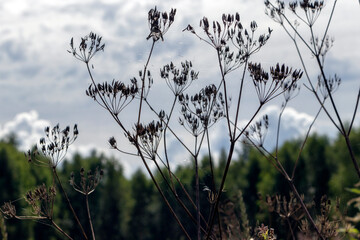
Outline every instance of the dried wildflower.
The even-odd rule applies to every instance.
[[[180,124],[184,126],[189,132],[196,136],[203,132],[203,130],[207,129],[217,122],[221,118],[225,116],[225,102],[222,93],[217,91],[217,88],[212,84],[200,90],[200,92],[190,97],[187,95],[179,95],[179,101],[182,106],[181,112],[182,116],[179,120]]]
[[[5,202],[1,208],[0,209],[1,212],[5,218],[15,218],[17,217],[16,213],[16,209],[14,205],[10,202]]]
[[[148,13],[148,23],[150,31],[150,33],[146,39],[148,40],[148,39],[152,38],[154,42],[160,39],[163,41],[163,37],[164,35],[172,24],[174,22],[174,18],[176,13],[176,9],[171,9],[170,13],[164,12],[159,12],[156,7],[155,8],[150,10]]]
[[[104,82],[105,83],[94,85],[92,83],[86,91],[86,95],[92,98],[101,106],[106,109],[110,110],[112,114],[116,116],[132,101],[139,90],[138,86],[137,86],[136,82],[132,82],[132,84],[126,86],[123,82],[114,80],[110,83]],[[98,96],[103,100],[99,102]]]
[[[230,67],[228,65],[229,70],[235,69],[242,65],[251,55],[257,52],[264,46],[271,36],[272,31],[269,27],[267,34],[261,34],[256,38],[255,32],[258,27],[257,22],[253,21],[250,24],[250,30],[244,28],[240,22],[236,24],[230,29],[229,38],[237,50],[235,58],[229,54],[225,54],[223,59],[228,59],[227,62],[231,62]],[[235,59],[232,61],[228,61],[233,58]],[[226,48],[225,51],[226,53]]]
[[[73,38],[71,39],[70,44],[71,50],[67,51],[72,54],[75,58],[86,63],[89,63],[93,56],[99,51],[103,51],[106,45],[101,43],[102,39],[102,37],[92,32],[89,33],[89,34],[82,38],[81,39],[78,50],[74,47]]]
[[[296,221],[300,220],[305,216],[301,205],[297,198],[296,198],[292,192],[290,192],[290,194],[289,201],[284,195],[283,197],[279,195],[273,196],[274,197],[267,196],[266,201],[270,212],[276,212],[283,220],[292,218]]]
[[[43,185],[39,186],[32,191],[31,190],[26,193],[25,198],[26,201],[31,207],[34,215],[41,217],[52,218],[53,210],[53,205],[55,198],[56,194],[56,190],[54,186],[49,187],[49,189],[46,188],[45,184],[41,184]]]
[[[322,196],[320,204],[320,214],[317,215],[315,220],[315,224],[319,230],[321,236],[326,239],[331,239],[338,236],[339,230],[338,232],[339,227],[339,222],[336,220],[331,220],[330,216],[331,210],[331,201],[326,197],[328,196]],[[313,231],[312,227],[311,227],[306,219],[305,219],[301,221],[300,226],[300,231],[307,237],[316,237],[317,233]]]
[[[316,220],[316,224],[322,236],[323,236],[327,239],[331,239],[337,236],[338,234],[339,223],[335,219],[335,221],[330,219],[331,209],[332,205],[331,204],[331,200],[326,197],[328,196],[324,195],[321,199],[320,208],[320,215],[317,216]]]
[[[298,82],[294,82],[291,80],[286,80],[288,81],[283,81],[282,86],[283,94],[285,101],[286,102],[287,102],[296,97],[298,94],[300,90],[300,86],[296,83]]]
[[[160,74],[161,78],[165,79],[166,82],[169,87],[174,94],[176,96],[177,96],[183,93],[190,85],[194,80],[198,79],[198,72],[195,72],[192,68],[192,62],[190,61],[186,61],[181,63],[182,70],[178,69],[177,69],[175,65],[171,62],[171,63],[166,65],[161,69],[160,70]]]
[[[329,93],[333,94],[339,87],[341,83],[341,78],[339,78],[335,73],[335,76],[334,77],[330,77],[324,80],[321,74],[318,77],[318,81],[317,90],[320,92],[324,99],[326,99],[329,97]]]
[[[289,9],[303,22],[309,26],[313,26],[320,14],[324,6],[324,1],[312,0],[303,0],[297,1],[289,2]],[[277,0],[275,4],[272,3],[268,0],[265,1],[266,10],[266,14],[275,21],[281,24],[283,24],[285,8],[285,4],[284,1]],[[298,13],[297,8],[299,7],[302,9],[306,17],[303,17]]]
[[[310,26],[314,25],[324,6],[324,1],[312,0],[303,0],[299,2],[299,5],[303,10],[306,16],[306,23]]]
[[[142,96],[145,100],[146,99],[152,86],[153,82],[153,78],[151,73],[148,69],[146,72],[146,76],[143,76],[143,71],[140,70],[139,72],[140,82],[144,81],[142,85],[143,87],[143,95],[141,95],[142,90],[138,89],[135,95],[135,97],[139,98],[139,100]],[[138,86],[138,81],[136,77],[133,77],[131,80],[132,85],[137,86]],[[147,79],[147,81],[144,80]]]
[[[272,228],[269,229],[268,226],[263,225],[265,224],[260,224],[262,225],[258,227],[255,230],[255,239],[258,240],[275,240],[277,239],[275,233],[274,234],[274,229]]]
[[[143,154],[150,158],[151,160],[155,160],[156,159],[157,151],[159,145],[162,137],[162,133],[164,129],[164,127],[160,121],[155,122],[154,120],[147,125],[140,124],[136,124],[134,128],[136,134],[127,136],[130,142],[130,143],[135,144],[136,142],[137,137],[139,138],[139,142],[138,143],[141,150]]]
[[[291,76],[290,82],[287,82],[286,86],[290,87],[299,80],[302,76],[303,72],[299,70],[295,70],[293,71],[283,64],[281,67],[278,63],[275,67],[270,67],[270,75],[272,79],[269,82],[269,74],[263,70],[260,64],[248,63],[248,69],[253,80],[254,85],[260,102],[260,104],[264,104],[277,96],[288,89],[283,88],[281,93],[277,93],[280,88],[285,86],[284,83],[289,76]]]
[[[245,137],[253,144],[254,144],[259,147],[263,147],[263,146],[268,129],[269,125],[269,122],[268,115],[264,115],[261,119],[254,124],[250,125],[248,129],[245,132]]]
[[[311,45],[314,47],[316,55],[318,55],[320,58],[323,65],[325,60],[326,55],[330,49],[333,45],[334,41],[334,38],[330,38],[328,35],[322,40],[321,41],[318,37],[312,38],[310,40]]]
[[[117,143],[115,138],[114,137],[110,137],[110,139],[108,141],[111,147],[115,149],[117,149]]]
[[[257,25],[255,21],[250,22],[250,30],[244,29],[240,21],[240,16],[237,12],[235,15],[231,14],[222,14],[222,22],[214,21],[212,23],[212,29],[208,20],[205,16],[200,22],[200,26],[207,36],[207,40],[197,34],[193,27],[189,25],[182,31],[189,31],[193,34],[213,47],[218,51],[220,59],[223,64],[223,72],[226,74],[240,67],[252,54],[256,52],[266,43],[270,36],[272,30],[268,28],[268,34],[262,34],[256,40],[254,32],[257,30]],[[231,47],[227,42],[232,42]],[[235,51],[231,49],[235,47]]]
[[[283,25],[284,21],[284,17],[285,5],[283,1],[276,0],[276,6],[268,0],[265,0],[265,5],[266,9],[265,11],[266,15],[267,15],[276,22],[282,25]]]
[[[68,148],[77,138],[79,133],[76,123],[74,126],[72,135],[71,135],[69,126],[62,130],[60,128],[58,124],[50,130],[49,126],[45,128],[44,132],[45,132],[46,137],[41,138],[39,141],[39,146],[34,151],[28,150],[27,154],[25,154],[28,158],[28,162],[41,166],[49,166],[55,169],[59,163],[65,158]],[[37,157],[39,151],[46,159]]]
[[[103,176],[103,170],[99,170],[97,167],[94,174],[91,170],[88,171],[86,175],[85,174],[85,170],[81,167],[80,174],[80,180],[79,184],[76,184],[75,180],[75,176],[73,172],[71,174],[70,179],[69,181],[71,186],[73,186],[74,190],[84,195],[88,195],[95,191],[96,188],[100,182]]]

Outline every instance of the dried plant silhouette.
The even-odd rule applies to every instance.
[[[318,36],[314,26],[325,5],[323,1],[293,1],[287,5],[281,1],[265,1],[266,14],[282,27],[293,43],[302,65],[302,69],[297,69],[284,63],[275,63],[269,68],[264,68],[261,62],[252,62],[252,57],[263,48],[271,37],[272,31],[269,27],[265,32],[259,32],[257,23],[253,21],[246,27],[240,19],[240,14],[223,14],[220,21],[211,21],[204,17],[200,20],[200,27],[188,26],[183,30],[204,42],[216,55],[216,62],[220,78],[208,83],[195,93],[188,93],[192,83],[202,77],[191,61],[165,64],[155,76],[150,68],[150,63],[158,45],[167,40],[166,35],[175,20],[176,9],[171,9],[169,13],[159,11],[156,7],[148,12],[149,33],[144,34],[144,39],[152,42],[144,66],[135,77],[128,81],[116,80],[100,83],[95,79],[91,60],[99,53],[106,49],[102,37],[92,32],[81,38],[79,45],[71,38],[69,53],[84,64],[92,82],[85,92],[111,116],[124,136],[110,136],[109,141],[110,146],[123,154],[137,157],[143,164],[159,194],[187,239],[276,239],[276,229],[260,224],[251,228],[247,219],[246,209],[240,192],[235,202],[222,198],[229,170],[236,151],[244,142],[255,147],[283,177],[291,190],[289,197],[277,195],[263,199],[269,211],[277,214],[291,234],[292,239],[300,238],[296,233],[299,228],[303,239],[328,239],[339,236],[342,225],[351,220],[339,222],[331,218],[332,203],[324,195],[316,215],[309,211],[315,204],[305,202],[304,197],[298,190],[294,180],[301,155],[313,126],[321,111],[325,113],[344,138],[354,169],[360,177],[360,170],[349,138],[355,121],[360,95],[360,89],[355,100],[354,113],[347,128],[338,110],[339,106],[332,97],[342,81],[338,75],[328,77],[325,70],[326,56],[334,41],[327,34],[337,4],[335,0],[323,35]],[[26,193],[25,200],[32,208],[32,215],[19,216],[12,202],[6,202],[0,211],[9,218],[42,220],[53,226],[66,238],[73,239],[53,221],[53,206],[58,187],[64,196],[81,232],[84,239],[95,239],[95,235],[88,200],[90,194],[96,189],[103,175],[101,170],[90,171],[80,170],[80,181],[76,181],[75,174],[70,175],[70,184],[74,190],[85,196],[87,216],[91,234],[86,233],[75,212],[59,178],[56,169],[65,156],[69,146],[74,142],[78,134],[77,125],[73,129],[73,136],[69,127],[61,131],[58,125],[51,129],[45,128],[46,137],[40,140],[40,149],[27,152],[28,161],[36,165],[48,167],[53,172],[53,185],[49,187],[42,185]],[[289,103],[300,91],[300,80],[305,77],[307,81],[304,88],[312,92],[319,106],[319,110],[310,125],[298,151],[298,157],[289,172],[284,166],[284,162],[278,153],[283,113]],[[170,139],[175,140],[191,158],[193,163],[194,191],[190,191],[176,174],[173,158],[169,149]],[[225,123],[227,140],[226,160],[219,182],[214,173],[212,129],[221,122]],[[268,115],[259,116],[259,112],[271,101],[282,96],[283,102],[276,126],[276,146],[274,151],[266,149],[264,143],[269,127]],[[159,99],[171,103],[169,109],[163,109],[151,101],[152,86],[163,80],[174,99]],[[244,92],[252,87],[259,101],[247,123],[241,125],[240,120],[246,107]],[[211,183],[203,189],[199,172],[202,149],[207,149]],[[307,70],[308,58],[318,65],[319,76],[314,80]],[[306,25],[311,37],[307,42],[298,29],[299,23]],[[193,139],[192,144],[186,143],[179,134],[178,125]],[[121,113],[130,106],[137,113],[125,119]],[[133,150],[125,150],[122,143],[125,139],[131,144]],[[208,199],[206,208],[201,208],[203,197]],[[309,52],[309,58],[300,48],[301,43]],[[237,79],[237,83],[230,83],[230,74]],[[239,207],[240,217],[235,214],[237,203]],[[190,221],[195,231],[185,226]],[[330,100],[330,109],[324,104]],[[157,172],[161,179],[155,177]],[[293,18],[298,21],[294,25]],[[146,121],[150,115],[152,120]]]

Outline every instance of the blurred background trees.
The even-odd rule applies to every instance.
[[[80,219],[84,219],[85,230],[89,231],[86,222],[86,210],[83,206],[83,196],[76,193],[68,183],[72,171],[76,171],[83,167],[86,171],[98,167],[104,170],[104,177],[97,190],[89,197],[95,231],[98,239],[156,239],[180,239],[184,236],[158,194],[151,181],[141,170],[136,171],[130,178],[124,178],[123,169],[116,159],[107,157],[94,151],[87,157],[76,154],[61,165],[59,173],[75,209]],[[325,136],[313,135],[308,140],[299,162],[296,172],[295,183],[301,193],[307,197],[306,201],[319,205],[321,196],[326,195],[334,201],[338,196],[341,200],[341,209],[345,209],[347,201],[356,196],[352,193],[344,189],[352,187],[359,180],[351,165],[344,140],[339,136],[335,139],[329,139]],[[241,191],[250,227],[258,223],[263,223],[273,227],[281,240],[286,237],[286,231],[282,232],[282,223],[279,219],[272,217],[261,199],[268,195],[278,195],[289,196],[290,189],[276,170],[259,154],[257,150],[245,145],[233,162],[222,199],[222,204],[232,200],[235,205],[239,204],[239,191]],[[22,198],[27,191],[43,183],[51,185],[51,175],[47,168],[41,168],[28,164],[24,154],[17,149],[15,138],[0,141],[0,202],[15,200],[18,211],[30,212]],[[11,219],[5,221],[8,239],[61,239],[57,232],[44,224],[38,224],[34,221],[20,221]],[[74,236],[79,234],[70,212],[59,195],[54,208],[56,219],[59,225]],[[284,167],[291,166],[297,157],[300,141],[294,140],[284,143],[279,150],[279,155],[284,162]],[[181,165],[175,172],[187,188],[190,194],[194,194],[195,185],[192,165]],[[201,161],[200,172],[200,184],[202,189],[210,186],[208,161],[206,157]],[[356,157],[360,156],[360,133],[360,129],[354,129],[351,136]],[[216,165],[215,173],[221,171],[224,165],[226,154],[221,154]],[[208,205],[208,192],[204,190],[201,194],[201,202],[204,208]],[[186,226],[191,234],[196,234],[193,224]],[[356,214],[356,209],[348,208],[348,215],[352,216]],[[239,220],[243,221],[239,211],[235,212]],[[176,205],[176,199],[169,197],[172,202]],[[217,179],[217,185],[221,179]],[[180,193],[181,188],[177,184]],[[179,211],[179,215],[184,214]]]

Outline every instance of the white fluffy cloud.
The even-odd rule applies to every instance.
[[[34,110],[31,111],[20,113],[16,115],[13,119],[0,126],[0,139],[8,136],[11,134],[15,133],[18,141],[20,150],[24,151],[30,148],[36,144],[43,135],[44,129],[45,127],[50,125],[49,121],[43,119],[39,119],[38,113]]]
[[[282,116],[281,121],[279,136],[279,145],[286,141],[303,136],[307,132],[310,125],[313,120],[313,117],[306,113],[300,112],[293,108],[287,107],[284,111]],[[267,114],[269,118],[269,130],[265,141],[265,145],[270,151],[275,147],[276,143],[277,128],[280,110],[280,107],[275,105],[270,105],[263,110],[262,114]]]

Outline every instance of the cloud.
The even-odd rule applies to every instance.
[[[25,151],[29,149],[36,144],[43,135],[45,127],[50,125],[49,121],[43,119],[39,119],[38,113],[34,110],[31,111],[20,113],[16,115],[13,119],[7,122],[2,126],[0,126],[0,138],[6,137],[13,133],[17,134],[16,135],[20,150]]]
[[[294,139],[303,136],[307,132],[310,125],[313,120],[312,116],[306,113],[297,111],[295,108],[287,107],[284,111],[282,116],[281,121],[279,136],[279,147],[286,141]],[[257,122],[262,116],[267,115],[269,120],[269,126],[267,134],[265,140],[264,145],[266,149],[270,151],[274,149],[276,145],[277,130],[279,115],[281,110],[279,106],[273,105],[269,105],[260,113],[256,119]],[[242,121],[243,125],[246,121]]]

